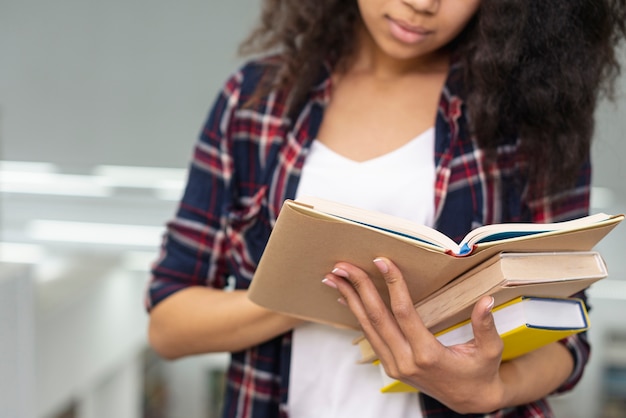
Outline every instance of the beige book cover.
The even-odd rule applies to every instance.
[[[589,251],[623,219],[623,215],[615,216],[601,214],[587,220],[579,220],[568,228],[559,228],[557,224],[543,224],[539,230],[530,223],[527,228],[535,229],[513,238],[509,237],[494,241],[471,244],[472,250],[460,255],[449,249],[420,239],[412,238],[405,227],[401,233],[395,233],[391,217],[383,216],[385,223],[382,227],[371,224],[364,211],[349,219],[343,213],[334,214],[318,209],[310,202],[303,204],[289,200],[284,203],[248,292],[249,298],[254,302],[269,309],[313,321],[358,329],[357,321],[347,307],[337,303],[338,292],[320,283],[324,276],[331,271],[336,262],[345,261],[355,264],[368,272],[385,302],[389,302],[387,287],[372,261],[375,257],[386,256],[397,264],[407,281],[412,299],[417,303],[425,299],[456,278],[502,251],[531,252],[560,251]],[[499,235],[506,224],[497,227]],[[377,219],[379,214],[373,214],[371,219]]]

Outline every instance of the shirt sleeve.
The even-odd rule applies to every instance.
[[[590,195],[591,165],[588,159],[580,171],[575,183],[570,189],[561,191],[552,195],[530,200],[529,207],[531,211],[533,222],[555,222],[573,219],[588,215],[590,208]],[[590,357],[590,347],[587,332],[583,332],[568,337],[560,341],[570,352],[574,361],[573,371],[568,378],[554,393],[560,393],[572,390],[580,380]],[[589,308],[586,292],[582,291],[572,296],[582,299]]]
[[[177,209],[175,217],[167,223],[158,257],[151,269],[151,276],[146,294],[145,306],[148,311],[173,293],[191,286],[206,286],[223,288],[229,271],[224,257],[227,252],[226,227],[231,198],[233,164],[228,137],[229,126],[239,99],[241,82],[241,72],[235,74],[228,80],[216,99],[193,151],[185,191]]]

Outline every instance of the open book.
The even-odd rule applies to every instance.
[[[486,241],[469,241],[460,246],[433,229],[397,218],[318,199],[307,198],[297,201],[285,201],[248,291],[249,299],[263,307],[305,319],[359,330],[357,320],[346,307],[337,303],[337,291],[321,284],[322,278],[332,270],[336,262],[345,261],[358,266],[368,273],[384,301],[389,304],[387,285],[372,261],[377,257],[388,257],[398,266],[406,280],[412,300],[416,303],[423,300],[462,274],[501,252],[589,251],[623,219],[623,215],[615,216],[600,214],[569,222],[537,225],[529,224],[503,224],[479,228],[485,231],[492,230],[491,238]],[[472,251],[460,251],[465,245]]]
[[[623,219],[623,215],[614,216],[600,213],[573,220],[556,223],[539,224],[531,223],[513,223],[485,225],[477,228],[468,233],[459,244],[444,234],[430,227],[401,218],[383,213],[368,210],[320,198],[310,196],[306,196],[294,201],[297,204],[306,205],[319,214],[340,218],[348,222],[352,222],[411,240],[417,240],[423,245],[432,249],[451,253],[457,256],[466,256],[484,248],[515,240],[522,240],[531,238],[536,235],[542,235],[559,234],[564,232],[594,228],[604,224],[613,224]]]
[[[509,360],[571,335],[587,330],[590,326],[586,307],[581,299],[573,299],[520,297],[498,306],[493,309],[494,322],[504,344],[502,356],[503,361]],[[464,321],[434,335],[444,346],[451,346],[468,342],[474,338],[470,321]],[[387,376],[379,362],[375,360],[374,364],[380,367],[382,378],[382,392],[386,393],[397,392],[413,392],[418,391],[411,386]]]

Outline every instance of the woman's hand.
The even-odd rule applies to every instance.
[[[437,399],[459,413],[485,413],[501,408],[509,403],[507,389],[500,373],[501,357],[503,344],[496,330],[492,314],[493,298],[484,296],[475,306],[471,318],[475,339],[467,343],[448,347],[443,346],[424,325],[416,311],[410,298],[404,278],[395,265],[387,259],[379,258],[373,261],[381,272],[389,289],[391,310],[386,307],[368,275],[362,270],[348,263],[338,263],[332,272],[325,277],[324,283],[332,287],[336,287],[342,296],[340,300],[346,303],[358,320],[366,337],[379,358],[389,376],[402,381]]]

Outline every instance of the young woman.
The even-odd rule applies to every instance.
[[[316,195],[426,223],[457,239],[473,228],[487,223],[559,221],[587,214],[589,207],[589,153],[595,105],[600,93],[611,91],[612,81],[619,70],[615,48],[626,32],[626,6],[623,0],[265,0],[261,24],[244,45],[246,51],[264,53],[233,73],[215,102],[194,153],[186,190],[176,217],[168,225],[161,256],[155,265],[148,296],[150,344],[166,359],[219,350],[232,352],[224,410],[224,417],[360,417],[401,416],[452,417],[464,414],[497,417],[552,417],[544,398],[551,393],[570,389],[580,378],[590,351],[584,334],[574,336],[512,361],[500,363],[501,344],[493,325],[490,297],[478,302],[472,316],[476,339],[470,343],[444,349],[423,326],[407,298],[402,276],[388,258],[373,261],[387,279],[395,310],[384,309],[367,276],[356,266],[341,262],[320,282],[337,289],[342,301],[353,311],[389,374],[420,388],[420,394],[380,395],[380,377],[376,368],[356,364],[351,332],[299,321],[254,306],[245,294],[283,201],[301,195]]]

